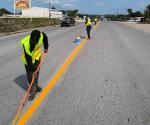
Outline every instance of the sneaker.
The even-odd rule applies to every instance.
[[[38,86],[37,87],[36,91],[38,92],[42,92],[42,87]]]
[[[35,94],[37,93],[30,93],[29,97],[28,98],[29,101],[31,101],[35,98]]]
[[[31,89],[30,94],[28,98],[29,101],[31,101],[35,98],[36,92],[36,88],[35,87]]]

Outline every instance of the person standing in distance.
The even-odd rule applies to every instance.
[[[97,22],[97,16],[94,20],[96,26]]]
[[[90,34],[92,27],[92,23],[90,18],[89,16],[86,20],[85,24],[86,26],[87,34],[89,41],[91,38],[91,34]]]

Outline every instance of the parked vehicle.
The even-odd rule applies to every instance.
[[[136,22],[136,19],[132,18],[129,20],[126,21],[128,22]]]
[[[62,19],[61,22],[61,27],[68,26],[75,26],[75,19],[71,17],[66,17]]]
[[[135,17],[133,18],[129,19],[131,20],[127,20],[127,22],[143,22],[144,18],[145,17]]]

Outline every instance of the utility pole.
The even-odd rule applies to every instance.
[[[150,10],[148,8],[148,21],[150,21]]]
[[[14,0],[14,18],[15,18],[16,6],[16,0]]]
[[[118,15],[118,7],[117,9],[117,17]]]
[[[30,10],[32,7],[32,0],[30,0]],[[30,21],[32,21],[32,17],[31,15]]]
[[[50,2],[49,0],[49,19],[50,17],[50,13],[51,9],[50,5],[51,7]]]
[[[127,9],[125,7],[125,22],[127,19],[127,14],[126,16]]]

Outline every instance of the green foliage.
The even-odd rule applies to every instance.
[[[129,8],[128,10],[127,10],[129,14],[132,14],[133,10]]]
[[[98,18],[102,15],[89,14],[83,14],[79,13],[78,16],[83,19],[84,16],[89,17],[93,19],[96,18]]]
[[[55,11],[56,8],[54,6],[50,9],[54,9]]]
[[[2,16],[4,14],[11,14],[11,12],[10,12],[4,8],[0,8],[0,16]]]
[[[133,18],[134,17],[142,17],[143,15],[141,11],[138,11],[134,12],[131,14]]]
[[[106,15],[105,18],[109,19],[107,20],[118,21],[123,21],[127,18],[126,17],[125,15],[118,14],[120,15]]]
[[[150,4],[148,5],[147,6],[144,12],[145,16],[145,19],[148,21],[150,21]]]
[[[150,10],[150,3],[146,8],[149,10]]]
[[[33,17],[32,22],[30,18],[0,18],[0,33],[7,33],[11,32],[18,31],[26,29],[30,29],[34,28],[43,27],[54,25],[60,24],[60,20],[56,19],[42,18],[34,18]]]
[[[67,11],[65,10],[59,10],[62,11],[63,15],[66,15]]]
[[[129,15],[130,19],[133,12],[133,10],[129,8],[127,11],[128,11]]]
[[[76,10],[67,10],[67,15],[70,17],[76,17],[78,12],[77,8]]]

